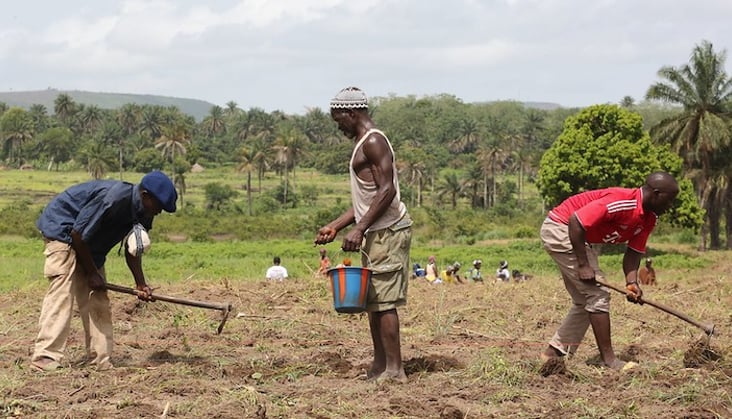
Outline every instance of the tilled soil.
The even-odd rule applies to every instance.
[[[406,384],[373,382],[365,378],[372,354],[367,318],[365,314],[342,315],[335,313],[326,279],[302,278],[280,283],[234,280],[179,284],[157,289],[158,293],[203,301],[234,304],[234,310],[221,335],[216,335],[220,312],[159,302],[143,303],[125,294],[111,294],[115,327],[114,370],[100,372],[84,364],[83,332],[78,318],[74,319],[63,369],[41,374],[28,367],[44,287],[39,284],[0,297],[0,412],[5,417],[100,418],[160,418],[470,418],[620,417],[691,418],[732,417],[731,387],[729,291],[717,295],[721,300],[679,307],[691,314],[703,312],[706,320],[717,324],[716,335],[700,349],[697,329],[644,306],[633,305],[614,297],[612,310],[614,347],[621,358],[641,363],[639,367],[623,374],[597,365],[597,351],[589,331],[576,355],[548,368],[538,357],[569,307],[568,296],[557,278],[535,278],[527,282],[436,286],[414,280],[410,284],[408,305],[399,311]],[[645,293],[674,304],[673,292],[659,288]],[[699,355],[691,363],[689,353],[697,349]]]

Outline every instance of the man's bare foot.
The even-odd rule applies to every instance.
[[[366,374],[366,378],[369,380],[377,379],[385,370],[386,369],[382,367],[380,368],[374,367],[373,364],[369,370],[368,370]]]
[[[385,371],[375,378],[376,383],[380,384],[383,383],[395,382],[396,383],[407,383],[408,381],[407,377],[403,370],[398,371]]]

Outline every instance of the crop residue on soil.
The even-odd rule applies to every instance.
[[[551,375],[563,375],[567,373],[567,369],[563,358],[559,357],[552,357],[545,361],[539,371],[539,374],[544,377],[547,377]]]
[[[685,368],[699,368],[711,362],[722,360],[722,356],[716,351],[712,349],[709,343],[709,338],[703,337],[692,344],[690,348],[685,352],[683,361]]]

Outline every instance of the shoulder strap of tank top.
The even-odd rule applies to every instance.
[[[394,151],[388,139],[384,133],[380,130],[375,128],[371,128],[361,137],[354,148],[354,153],[362,144],[372,133],[377,133],[384,137],[393,155]]]

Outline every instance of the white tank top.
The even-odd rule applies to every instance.
[[[394,162],[394,151],[388,139],[382,131],[375,129],[369,129],[359,140],[354,148],[349,165],[352,201],[356,223],[358,223],[368,210],[377,192],[377,186],[375,182],[371,181],[365,181],[357,176],[353,168],[353,162],[357,152],[362,146],[364,141],[373,133],[377,133],[383,136],[387,143],[392,155],[392,162]],[[396,193],[391,203],[387,209],[366,231],[377,231],[388,227],[394,224],[402,218],[406,212],[406,206],[400,201],[400,191],[398,182],[396,165],[393,165],[393,182]]]

